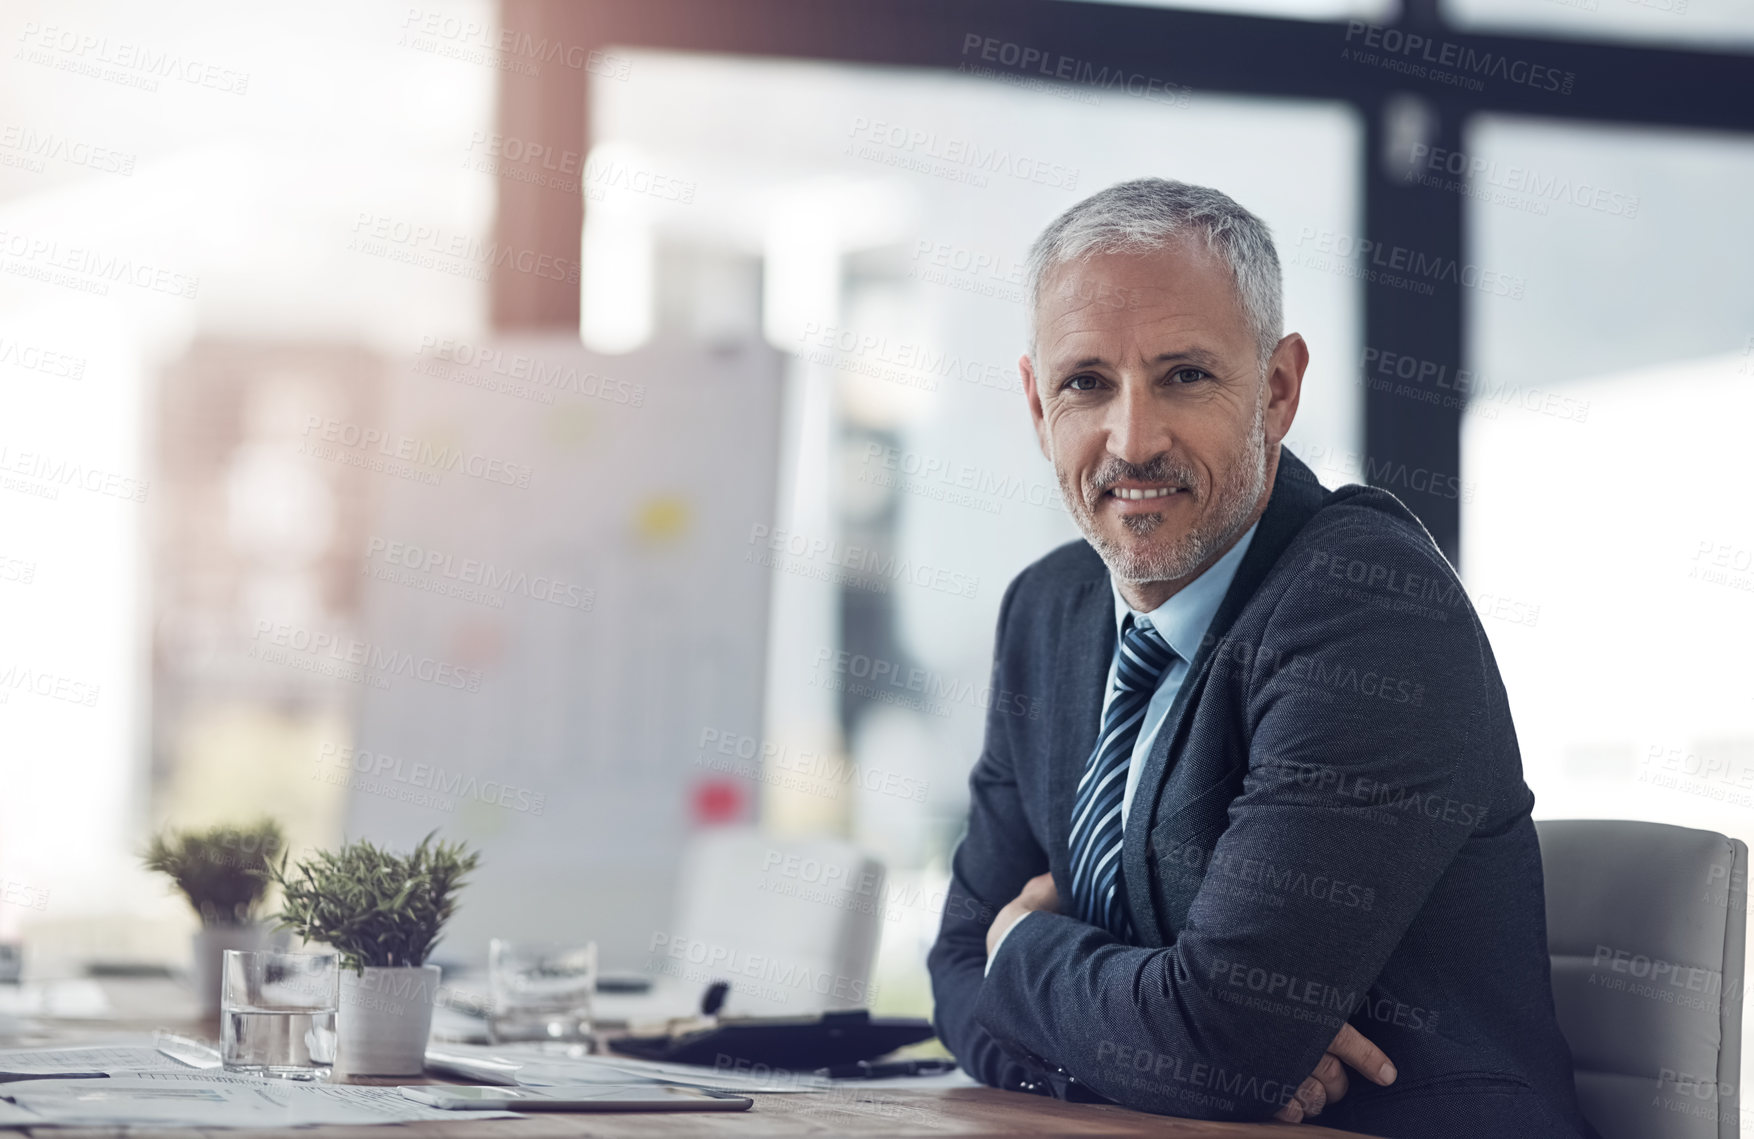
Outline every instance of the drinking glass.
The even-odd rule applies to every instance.
[[[222,1066],[229,1071],[296,1080],[321,1080],[331,1076],[336,1053],[336,1028],[338,1005],[338,955],[226,950],[221,967]]]
[[[494,1043],[537,1040],[587,1042],[591,1040],[592,999],[597,979],[597,947],[594,941],[578,946],[508,941],[496,938],[491,941],[489,969],[490,1003],[488,1021],[489,1039]]]

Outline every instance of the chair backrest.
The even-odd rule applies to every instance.
[[[652,970],[695,986],[721,979],[730,985],[725,1015],[791,1016],[870,1006],[870,977],[883,927],[887,898],[883,865],[850,843],[830,838],[800,839],[770,837],[752,828],[716,827],[697,834],[684,853],[673,928],[653,938]]]
[[[1619,820],[1556,820],[1537,823],[1544,868],[1547,928],[1556,1012],[1573,1054],[1576,1087],[1582,1111],[1605,1139],[1738,1139],[1742,993],[1746,919],[1748,845],[1718,833],[1660,824]]]

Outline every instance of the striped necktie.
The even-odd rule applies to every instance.
[[[1129,613],[1117,651],[1114,688],[1094,751],[1088,760],[1077,790],[1070,836],[1071,876],[1074,913],[1081,920],[1106,929],[1120,940],[1131,940],[1132,930],[1122,882],[1120,856],[1123,834],[1122,805],[1131,757],[1151,699],[1177,654],[1148,621],[1136,621]]]

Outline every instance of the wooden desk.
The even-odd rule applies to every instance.
[[[0,1133],[0,1137],[29,1134],[33,1139],[246,1139],[390,1139],[411,1134],[438,1139],[618,1139],[625,1136],[652,1139],[733,1136],[741,1138],[850,1136],[871,1137],[1152,1136],[1161,1139],[1362,1139],[1357,1134],[1312,1125],[1238,1124],[1180,1120],[1111,1106],[1072,1104],[1045,1097],[980,1088],[905,1091],[873,1081],[838,1085],[827,1092],[752,1096],[754,1107],[739,1113],[543,1114],[516,1120],[459,1120],[453,1123],[250,1130],[167,1128],[46,1128]],[[105,982],[116,1015],[113,1020],[45,1022],[46,1032],[0,1042],[0,1046],[48,1046],[89,1042],[107,1035],[161,1028],[212,1038],[218,1027],[189,1019],[187,995],[163,982]],[[385,1084],[446,1081],[425,1079],[358,1081]]]

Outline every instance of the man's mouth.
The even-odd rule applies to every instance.
[[[1105,495],[1128,501],[1143,501],[1164,498],[1177,493],[1184,493],[1186,488],[1170,486],[1134,487],[1117,486],[1107,489]]]

